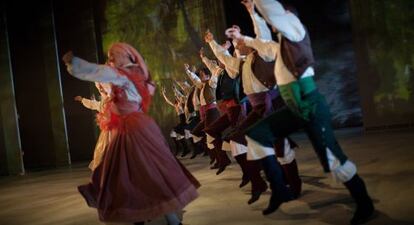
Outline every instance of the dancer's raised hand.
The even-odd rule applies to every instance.
[[[204,38],[205,42],[209,43],[214,40],[214,36],[210,31],[208,28],[207,31],[206,30]]]

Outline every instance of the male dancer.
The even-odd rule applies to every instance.
[[[263,146],[269,146],[276,140],[299,129],[304,128],[318,155],[325,171],[331,171],[334,178],[344,184],[358,205],[350,224],[361,224],[367,222],[373,214],[374,208],[372,201],[367,192],[364,181],[359,177],[355,164],[349,160],[336,140],[331,124],[331,117],[328,106],[324,98],[319,92],[313,79],[314,73],[312,65],[314,61],[309,35],[301,22],[293,13],[286,11],[279,2],[268,0],[256,0],[257,7],[266,20],[278,34],[278,43],[271,40],[253,39],[242,35],[236,30],[232,31],[234,38],[242,40],[249,46],[255,48],[262,57],[268,60],[276,60],[274,69],[277,82],[281,95],[287,106],[286,109],[273,113],[268,117],[259,122],[255,127],[260,129],[264,132],[248,132],[248,137]],[[277,191],[272,193],[271,202],[265,214],[273,212],[284,202],[289,201],[289,192],[286,188],[279,167],[276,167],[273,175]],[[261,29],[266,27],[255,27]]]

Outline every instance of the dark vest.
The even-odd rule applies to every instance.
[[[192,88],[188,97],[186,100],[186,103],[185,103],[189,113],[193,113],[194,111],[194,105],[192,100],[197,88],[195,88],[195,86],[193,87]]]
[[[202,89],[203,93],[206,103],[206,104],[210,104],[216,101],[216,89],[211,87],[207,82],[205,83],[204,84],[204,88]]]
[[[218,79],[216,91],[216,99],[218,100],[222,100],[237,99],[237,97],[235,94],[235,90],[237,83],[236,79],[232,79],[227,73],[224,69],[219,76]]]
[[[242,80],[243,72],[242,74],[243,69],[244,61],[240,61],[238,73],[238,76],[234,79],[235,83],[235,87],[233,91],[235,100],[239,103],[246,97],[246,94],[244,92],[244,90]]]
[[[264,61],[258,54],[257,52],[253,52],[254,56],[252,61],[251,68],[255,77],[266,87],[269,89],[274,89],[272,88],[276,85],[276,81],[274,73],[275,61],[269,62]]]
[[[300,77],[309,66],[313,65],[314,61],[313,51],[312,50],[310,38],[306,30],[306,34],[303,40],[299,42],[293,42],[282,36],[280,43],[281,49],[281,56],[285,65],[288,69],[296,78],[300,78]]]

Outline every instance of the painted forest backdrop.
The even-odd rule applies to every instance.
[[[162,85],[170,89],[172,82],[172,78],[182,81],[186,77],[183,64],[187,63],[195,65],[201,65],[198,52],[201,47],[206,45],[202,39],[202,33],[208,28],[222,38],[222,34],[225,27],[224,11],[221,1],[209,0],[194,0],[190,1],[180,0],[154,0],[146,1],[124,0],[108,0],[104,10],[104,15],[105,19],[102,27],[104,52],[113,41],[122,41],[130,43],[136,47],[145,59],[150,70],[152,76],[158,85],[158,89],[152,103],[150,112],[160,125],[163,131],[166,132],[173,126],[176,121],[174,109],[164,102],[159,92]],[[174,97],[170,94],[171,99]]]
[[[184,63],[200,65],[198,50],[203,46],[209,49],[202,39],[203,34],[206,29],[210,29],[219,41],[224,41],[223,32],[226,27],[235,24],[241,25],[246,34],[253,34],[250,19],[238,0],[139,0],[107,0],[102,10],[104,15],[102,26],[104,52],[113,41],[124,41],[132,44],[142,53],[158,86],[158,90],[162,86],[170,87],[172,78],[182,80],[186,78],[183,68]],[[373,11],[370,20],[362,19],[360,13],[362,1],[355,1],[351,6],[347,0],[330,1],[302,0],[283,0],[297,7],[301,19],[310,31],[316,62],[315,66],[317,83],[321,91],[326,97],[331,107],[334,127],[342,127],[361,126],[363,122],[359,86],[366,92],[367,83],[361,83],[361,69],[357,80],[357,71],[354,48],[353,37],[360,41],[365,32],[360,29],[374,30],[373,19],[385,22],[385,18],[375,13],[380,11],[379,6],[385,2],[369,4]],[[402,62],[410,59],[408,50],[401,45],[401,51],[396,48],[390,48],[391,52],[383,48],[376,48],[374,44],[364,46],[358,45],[359,55],[365,47],[369,52],[369,60],[376,60],[376,67],[384,66],[389,69],[379,70],[375,72],[382,84],[375,83],[376,90],[372,99],[364,100],[372,102],[373,107],[369,106],[364,111],[370,118],[369,110],[373,109],[377,114],[386,115],[390,109],[396,109],[391,103],[397,101],[407,102],[400,106],[412,103],[412,93],[410,85],[411,69],[410,62]],[[166,104],[157,92],[150,111],[162,128],[165,133],[173,126],[176,121],[174,110]],[[391,58],[393,67],[388,67],[383,61]],[[350,10],[353,14],[354,37],[351,28],[351,21]],[[405,53],[397,57],[393,57],[394,50]],[[387,17],[398,19],[398,14],[389,13]],[[405,27],[404,18],[399,17],[401,27]],[[381,47],[388,40],[379,38],[375,43],[381,40]],[[404,8],[404,4],[396,4],[388,3],[391,7],[398,5]],[[400,33],[398,26],[393,31]],[[371,122],[365,119],[365,124]],[[382,80],[383,75],[388,78]]]

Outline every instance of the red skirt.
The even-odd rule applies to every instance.
[[[198,196],[196,189],[201,185],[191,174],[172,154],[158,126],[152,118],[143,113],[132,113],[126,116],[121,116],[116,129],[111,129],[111,136],[101,164],[93,171],[91,183],[77,187],[90,207],[97,208],[100,220],[110,222],[136,222],[149,220],[172,212],[179,211]]]

